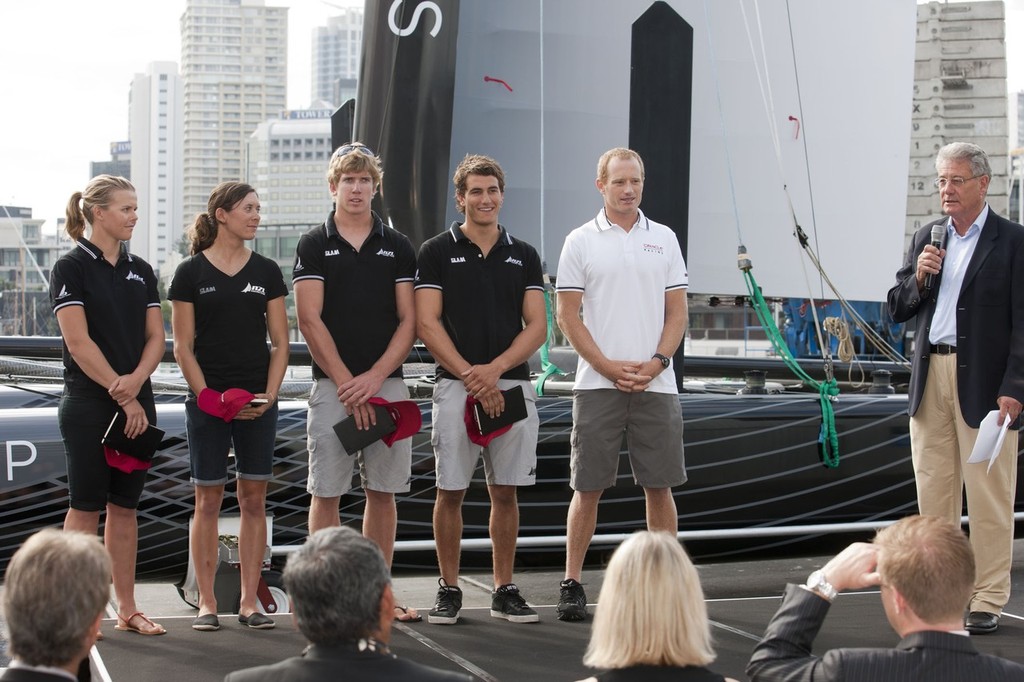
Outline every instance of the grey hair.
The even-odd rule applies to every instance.
[[[391,583],[389,569],[378,546],[348,526],[324,528],[311,535],[300,549],[289,557],[284,572],[285,587],[293,601],[293,609],[299,629],[312,644],[329,645],[371,636],[378,630],[380,623],[380,603],[385,587]]]
[[[92,641],[93,629],[109,598],[111,571],[110,557],[96,535],[47,528],[31,536],[14,554],[6,570],[3,601],[10,655],[27,665],[59,667],[74,661]]]
[[[937,168],[942,162],[957,161],[966,161],[970,164],[972,177],[986,176],[991,177],[992,173],[989,158],[982,148],[975,144],[963,142],[953,142],[942,147],[937,154],[935,163]]]

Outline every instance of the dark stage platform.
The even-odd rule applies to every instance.
[[[467,672],[484,681],[572,681],[593,674],[580,663],[589,637],[589,623],[562,623],[554,617],[560,574],[549,572],[521,572],[515,577],[528,601],[537,607],[542,620],[535,624],[513,624],[489,616],[489,576],[473,573],[462,576],[465,604],[459,624],[450,627],[421,623],[395,626],[391,649],[398,655],[437,667]],[[150,638],[113,630],[113,620],[104,624],[105,639],[94,652],[97,662],[114,681],[153,682],[170,680],[219,681],[230,670],[272,662],[300,653],[306,644],[287,613],[275,617],[278,627],[269,631],[249,631],[238,624],[234,616],[221,616],[222,630],[210,634],[189,629],[194,613],[168,584],[147,584],[139,587],[140,605],[170,630],[167,636]],[[823,565],[828,556],[702,565],[699,569],[706,594],[718,655],[715,670],[740,679],[751,651],[776,607],[785,582],[802,582],[811,571]],[[840,595],[816,644],[817,652],[836,646],[892,646],[898,639],[888,626],[876,591]],[[1024,663],[1024,540],[1017,540],[1013,595],[996,634],[973,638],[980,650]],[[425,613],[430,607],[436,590],[436,576],[397,576],[394,586],[399,600]],[[603,572],[595,570],[584,573],[590,600],[597,599]]]

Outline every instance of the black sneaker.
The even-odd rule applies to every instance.
[[[537,622],[539,617],[535,610],[528,606],[516,585],[512,583],[498,587],[492,594],[492,602],[490,616],[498,618],[502,618],[515,623]]]
[[[453,624],[457,623],[462,604],[462,592],[460,588],[448,585],[442,577],[438,582],[440,587],[437,593],[435,605],[428,613],[427,619],[429,624]]]
[[[557,608],[558,619],[564,621],[581,621],[586,619],[587,613],[587,598],[582,584],[574,579],[569,578],[560,582],[560,596]]]

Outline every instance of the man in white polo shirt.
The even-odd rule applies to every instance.
[[[682,419],[671,359],[683,338],[687,323],[687,272],[676,236],[670,228],[649,220],[640,210],[644,178],[643,160],[632,150],[617,147],[603,154],[598,162],[596,185],[605,202],[597,217],[571,232],[565,240],[557,271],[558,324],[579,355],[574,394],[570,485],[575,490],[568,514],[566,575],[560,585],[559,620],[578,621],[586,618],[586,596],[580,581],[583,562],[596,527],[598,502],[604,490],[615,484],[622,435],[625,431],[634,481],[645,490],[648,529],[677,533],[677,512],[671,488],[686,482],[682,436]]]

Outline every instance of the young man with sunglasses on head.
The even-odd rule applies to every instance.
[[[379,441],[357,452],[346,452],[332,427],[350,414],[362,429],[376,422],[369,400],[375,396],[391,402],[408,399],[401,368],[415,340],[415,313],[413,291],[415,252],[408,238],[385,224],[371,209],[371,201],[380,188],[382,173],[379,158],[365,145],[355,142],[338,147],[330,160],[327,177],[335,207],[324,222],[299,238],[293,272],[293,283],[299,327],[312,355],[314,385],[310,395],[307,423],[309,470],[307,489],[312,495],[309,523],[310,535],[322,528],[340,525],[339,498],[350,491],[357,464],[366,500],[362,534],[378,543],[390,567],[398,521],[394,494],[410,490],[411,439],[398,440],[389,446]],[[397,620],[420,620],[416,612],[396,606]]]

